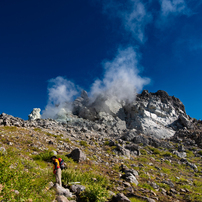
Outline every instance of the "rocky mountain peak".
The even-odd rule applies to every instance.
[[[136,98],[133,102],[121,101],[113,96],[100,95],[93,99],[89,97],[86,91],[82,91],[81,96],[75,99],[75,100],[72,104],[72,111],[69,111],[69,108],[60,108],[59,112],[54,123],[58,122],[71,125],[87,126],[87,128],[95,128],[106,132],[106,136],[120,136],[126,133],[130,135],[130,131],[136,131],[135,134],[143,134],[147,136],[162,139],[173,137],[176,131],[185,127],[191,128],[192,126],[190,117],[186,115],[184,104],[178,99],[173,96],[169,96],[167,92],[160,90],[154,93],[144,90],[141,94],[137,94]],[[31,124],[45,123],[46,121],[40,118],[40,109],[36,108],[35,107],[29,116],[30,121],[37,121]],[[3,119],[2,122],[12,122],[12,118],[10,119]],[[21,123],[30,125],[30,122],[17,121]]]

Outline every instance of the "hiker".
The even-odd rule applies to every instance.
[[[54,165],[53,170],[54,175],[55,173],[56,179],[56,183],[57,183],[61,186],[62,186],[61,177],[61,172],[60,163],[56,156],[52,156],[51,159]]]

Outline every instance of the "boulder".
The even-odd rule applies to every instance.
[[[138,176],[139,175],[137,171],[133,169],[129,169],[126,165],[122,164],[121,163],[120,170],[120,171],[126,174],[126,173],[130,173],[134,175],[134,176]]]
[[[48,188],[46,189],[52,189],[50,188],[54,187],[54,183],[52,181],[48,183],[46,187]]]
[[[126,174],[122,175],[122,178],[126,180],[128,182],[133,183],[137,185],[138,185],[138,182],[136,178],[132,173],[128,172],[129,173],[124,173]]]
[[[85,186],[79,185],[71,185],[70,190],[76,194],[80,194],[80,192],[85,190]]]
[[[137,156],[140,156],[141,155],[140,151],[139,146],[138,146],[134,144],[129,144],[125,146],[125,149],[127,149],[133,152],[135,151]]]
[[[173,151],[173,154],[177,155],[179,158],[186,158],[187,154],[186,156],[186,152],[183,152]]]
[[[56,197],[57,202],[69,202],[69,200],[64,196],[60,195]]]
[[[58,195],[62,195],[68,197],[70,197],[71,199],[72,195],[72,194],[69,189],[66,189],[61,186],[60,185],[56,183],[55,188],[56,188],[56,192]]]
[[[127,157],[130,158],[130,151],[129,150],[124,148],[118,144],[117,143],[115,150],[113,150],[119,154],[117,155],[122,155]]]
[[[118,193],[117,195],[113,196],[112,201],[113,202],[130,202],[130,200],[122,193]]]
[[[84,152],[83,152],[78,148],[75,149],[69,154],[66,156],[71,158],[75,161],[78,162],[85,161],[86,160],[86,156]]]

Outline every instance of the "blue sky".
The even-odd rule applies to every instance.
[[[35,106],[44,109],[48,101],[48,80],[61,76],[74,83],[77,88],[89,91],[98,79],[105,81],[107,61],[111,64],[120,56],[120,52],[125,53],[130,49],[135,56],[135,70],[141,79],[150,78],[149,84],[141,85],[142,89],[147,89],[151,92],[155,92],[160,89],[166,91],[171,95],[179,98],[184,104],[187,112],[190,116],[198,119],[202,119],[202,95],[201,91],[202,57],[202,1],[178,0],[151,0],[147,1],[139,0],[78,0],[70,1],[62,0],[58,1],[52,0],[47,1],[43,0],[38,1],[28,0],[1,0],[0,5],[0,89],[1,94],[0,105],[0,113],[4,112],[25,119]]]

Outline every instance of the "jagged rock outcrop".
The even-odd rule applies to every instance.
[[[145,134],[159,138],[168,138],[174,135],[175,131],[172,125],[178,118],[180,115],[187,116],[185,110],[184,106],[181,101],[173,96],[169,96],[165,91],[158,91],[155,93],[149,93],[145,89],[141,94],[137,95],[137,98],[135,102],[129,104],[124,106],[125,111],[127,116],[126,120],[127,124],[127,128],[133,129],[134,128],[140,131]]]
[[[41,114],[40,113],[41,109],[39,108],[34,108],[32,112],[28,115],[28,120],[33,120],[40,119],[41,118]]]
[[[176,130],[181,127],[191,127],[191,125],[186,114],[184,106],[181,101],[173,96],[169,96],[166,92],[160,90],[155,93],[149,93],[148,91],[144,90],[141,94],[137,95],[137,99],[133,103],[122,102],[118,100],[114,97],[107,97],[102,95],[98,96],[94,102],[90,102],[87,93],[83,91],[81,97],[76,99],[73,105],[74,107],[73,113],[79,117],[93,121],[99,120],[99,122],[114,128],[118,129],[118,131],[126,129],[136,129],[137,131],[147,135],[159,138],[168,138],[174,135]]]

